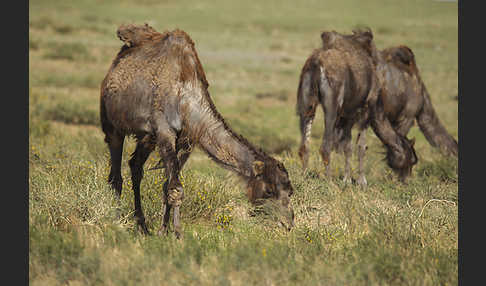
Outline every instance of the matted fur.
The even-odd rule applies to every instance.
[[[378,75],[383,91],[381,94],[385,112],[392,124],[399,134],[406,136],[416,120],[420,129],[429,143],[434,147],[438,148],[446,155],[458,156],[458,146],[457,142],[447,131],[439,119],[432,104],[431,98],[421,78],[415,59],[413,51],[407,46],[402,45],[387,48],[379,52],[377,57],[378,65]]]
[[[166,230],[170,208],[174,206],[174,226],[178,225],[178,210],[183,198],[183,189],[179,179],[179,173],[195,146],[199,146],[215,161],[221,166],[237,173],[247,182],[249,198],[252,203],[265,198],[279,199],[283,207],[289,209],[288,198],[293,192],[287,172],[281,163],[267,154],[261,149],[255,147],[246,139],[232,130],[217,110],[208,92],[208,83],[192,39],[183,31],[178,29],[161,33],[146,24],[142,26],[132,25],[121,25],[117,31],[117,35],[124,43],[114,60],[101,85],[100,112],[102,129],[110,149],[112,166],[109,177],[112,187],[121,195],[121,176],[120,172],[121,150],[125,136],[132,135],[137,139],[137,147],[130,162],[135,198],[135,215],[146,234],[147,232],[141,208],[139,187],[143,174],[143,166],[148,155],[158,146],[161,157],[160,167],[165,168],[165,175],[168,179],[164,187],[164,221],[161,229]],[[257,161],[263,166],[256,173],[253,167]],[[180,236],[180,230],[176,226],[176,234]]]
[[[330,154],[333,149],[340,149],[344,151],[346,157],[345,168],[345,179],[349,179],[350,173],[349,158],[351,154],[350,142],[351,138],[351,128],[359,122],[360,135],[359,140],[360,184],[367,185],[362,171],[364,154],[366,147],[363,131],[370,123],[375,133],[387,148],[387,154],[386,159],[389,166],[399,174],[402,179],[409,175],[412,167],[417,162],[412,142],[399,134],[394,130],[385,115],[379,97],[381,91],[378,77],[376,71],[377,59],[376,50],[373,40],[373,35],[370,29],[354,30],[350,35],[326,31],[321,34],[323,44],[320,49],[316,49],[306,61],[301,73],[297,95],[297,113],[300,118],[300,127],[302,138],[299,152],[304,168],[306,168],[308,157],[308,147],[310,139],[310,128],[314,118],[317,105],[321,103],[325,114],[325,129],[323,141],[320,151],[324,164],[329,165]]]

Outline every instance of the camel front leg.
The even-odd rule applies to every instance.
[[[345,184],[351,184],[352,182],[351,165],[350,161],[352,154],[352,146],[351,137],[350,137],[348,138],[347,138],[342,142],[343,146],[343,151],[345,158],[345,173],[344,178],[343,180]]]
[[[363,187],[367,187],[367,181],[364,172],[364,162],[365,154],[367,149],[366,140],[366,129],[364,130],[360,130],[358,134],[357,144],[358,150],[358,171],[359,175],[358,180],[358,184]]]
[[[168,234],[169,226],[170,214],[171,206],[168,202],[167,195],[168,197],[168,182],[167,180],[164,184],[163,189],[163,199],[162,210],[163,218],[161,226],[158,232],[158,235],[164,235]]]
[[[180,218],[180,209],[184,196],[184,191],[181,183],[179,179],[179,174],[182,166],[180,164],[176,149],[176,140],[175,136],[166,136],[169,135],[173,135],[173,133],[167,134],[159,134],[158,138],[160,154],[163,161],[163,165],[165,166],[165,176],[168,180],[164,183],[163,192],[163,197],[162,208],[163,218],[161,226],[158,233],[161,235],[168,232],[168,225],[170,218],[170,211],[173,207],[173,219],[174,231],[177,238],[182,238],[182,232]],[[186,154],[182,161],[185,162],[188,156]],[[168,140],[169,138],[174,140]]]

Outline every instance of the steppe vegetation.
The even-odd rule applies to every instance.
[[[384,149],[372,131],[368,130],[368,148],[366,160],[367,189],[342,183],[344,160],[340,154],[333,157],[331,178],[324,177],[318,150],[323,132],[323,115],[319,110],[312,128],[311,155],[308,170],[303,174],[297,152],[300,137],[295,109],[296,94],[300,71],[310,52],[321,45],[320,33],[325,29],[348,33],[357,26],[368,26],[373,30],[377,49],[403,44],[411,47],[439,118],[454,137],[458,139],[458,3],[427,1],[238,1],[94,1],[62,1],[34,0],[29,2],[29,280],[31,285],[458,285],[458,160],[444,156],[430,146],[416,125],[408,135],[416,138],[415,147],[419,160],[407,185],[400,183],[383,161]],[[271,217],[253,209],[238,178],[216,165],[203,152],[195,151],[181,172],[186,196],[181,209],[184,238],[144,236],[138,232],[133,217],[133,203],[128,160],[135,146],[132,138],[125,143],[122,174],[125,180],[120,206],[108,184],[109,156],[99,123],[99,86],[121,44],[114,32],[120,24],[146,22],[159,31],[181,28],[193,38],[210,85],[209,89],[216,106],[232,128],[283,162],[295,189],[291,202],[295,212],[295,226],[289,233],[278,226]],[[161,192],[164,179],[161,170],[146,171],[141,187],[143,205],[148,228],[155,234],[161,220]],[[160,160],[154,151],[146,164],[146,170]],[[357,163],[352,159],[355,179]]]

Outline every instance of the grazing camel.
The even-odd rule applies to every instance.
[[[119,199],[122,191],[121,161],[124,138],[128,135],[134,136],[138,142],[129,162],[133,186],[136,220],[144,234],[149,234],[145,221],[140,198],[140,185],[143,175],[143,166],[151,152],[158,148],[167,179],[163,187],[163,220],[158,234],[167,233],[171,208],[173,208],[173,222],[175,235],[179,238],[181,234],[180,209],[184,196],[184,191],[178,176],[195,145],[199,146],[212,159],[221,166],[238,174],[246,182],[249,200],[254,204],[259,204],[266,199],[276,199],[286,215],[283,222],[289,229],[293,224],[293,211],[289,204],[293,189],[287,171],[282,163],[268,155],[262,150],[253,146],[249,141],[234,132],[216,109],[208,91],[208,83],[193,42],[189,35],[178,29],[161,33],[146,25],[123,25],[118,28],[117,35],[124,44],[112,63],[101,85],[100,112],[102,129],[109,148],[111,159],[111,167],[108,180]]]
[[[377,53],[377,73],[381,88],[380,99],[383,104],[386,116],[390,121],[394,129],[402,136],[406,136],[416,120],[420,129],[431,146],[440,149],[444,155],[458,156],[458,143],[448,132],[440,121],[432,104],[431,98],[420,76],[413,51],[408,46],[396,46],[382,50]]]
[[[376,49],[373,42],[373,36],[370,30],[355,31],[350,35],[341,34],[334,31],[321,33],[323,47],[315,50],[307,59],[301,72],[297,95],[296,111],[300,119],[301,144],[298,152],[305,170],[308,164],[311,127],[315,116],[316,108],[320,104],[324,111],[325,129],[320,154],[323,162],[326,167],[326,174],[329,176],[331,152],[336,149],[343,152],[345,156],[345,167],[344,182],[351,182],[351,169],[349,160],[352,154],[351,133],[353,126],[358,125],[359,133],[357,141],[358,147],[359,173],[358,184],[365,187],[367,183],[364,173],[364,157],[366,149],[365,130],[369,124],[387,149],[386,159],[389,166],[398,174],[400,179],[404,180],[411,172],[412,167],[417,161],[412,141],[396,132],[385,115],[382,104],[379,100],[380,87],[376,71],[376,55]]]

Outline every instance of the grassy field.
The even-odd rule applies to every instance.
[[[169,1],[142,0],[134,1],[50,1],[31,0],[29,6],[29,279],[30,285],[458,285],[458,159],[444,157],[429,145],[416,125],[408,135],[415,138],[419,161],[407,186],[398,182],[384,162],[383,147],[370,129],[366,172],[369,186],[366,190],[342,184],[344,161],[341,155],[333,155],[332,177],[323,177],[317,150],[323,133],[323,114],[319,111],[313,127],[310,170],[303,174],[297,154],[300,137],[295,105],[299,73],[308,55],[320,45],[320,34],[324,29],[347,33],[357,26],[369,26],[373,31],[378,49],[405,43],[411,47],[439,117],[452,135],[458,138],[458,3],[431,1],[396,1],[390,0],[342,1]],[[181,209],[184,239],[176,240],[174,235],[145,237],[137,232],[133,219],[133,197],[127,161],[135,146],[132,138],[125,143],[122,174],[124,182],[121,205],[117,204],[108,184],[109,156],[99,123],[99,86],[121,44],[115,33],[120,23],[145,23],[159,30],[183,29],[193,38],[210,85],[210,93],[218,109],[232,128],[282,161],[288,170],[295,192],[291,202],[296,214],[296,227],[290,232],[283,231],[268,215],[250,215],[252,210],[239,179],[213,162],[201,151],[194,151],[182,173],[186,197]],[[149,229],[155,233],[161,221],[161,190],[164,179],[161,171],[146,171],[142,186],[142,203]],[[146,164],[147,169],[159,160],[154,152]],[[352,157],[353,168],[357,167],[356,157]]]

